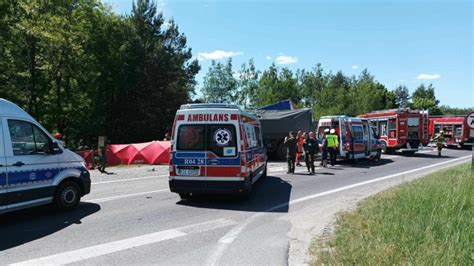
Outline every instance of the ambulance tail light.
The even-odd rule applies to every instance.
[[[173,156],[173,152],[170,153],[169,164],[168,162],[169,166],[169,175],[172,176],[176,176],[175,165],[174,167]]]
[[[247,161],[244,153],[241,153],[241,169],[240,173],[241,177],[245,177],[248,176],[248,170],[249,170],[247,166]]]
[[[344,149],[348,151],[352,150],[351,149],[350,141],[346,140],[344,144]]]

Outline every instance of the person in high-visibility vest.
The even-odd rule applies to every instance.
[[[433,141],[436,141],[436,144],[438,152],[438,157],[441,157],[441,153],[444,143],[445,139],[444,135],[444,131],[442,129],[433,139]]]
[[[335,129],[331,129],[329,134],[326,135],[328,150],[330,158],[330,163],[333,167],[335,165],[336,161],[337,150],[339,145],[338,138],[336,134],[335,133]]]

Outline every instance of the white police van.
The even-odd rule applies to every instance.
[[[83,159],[78,155],[64,148],[31,116],[12,102],[0,98],[0,213],[46,204],[53,203],[61,210],[66,210],[77,206],[81,197],[90,192],[91,181]]]

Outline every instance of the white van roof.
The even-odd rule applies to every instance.
[[[18,118],[22,118],[28,120],[37,121],[32,117],[26,112],[18,106],[15,104],[5,99],[1,98],[0,99],[0,117],[5,116]]]
[[[189,109],[210,109],[214,108],[223,109],[235,109],[240,110],[240,109],[237,105],[231,104],[210,103],[202,103],[200,104],[185,104],[181,105],[180,109],[182,110]]]

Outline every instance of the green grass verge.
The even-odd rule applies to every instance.
[[[362,201],[356,210],[339,215],[336,224],[335,234],[327,238],[314,241],[310,250],[313,259],[310,265],[333,264],[342,265],[363,264],[389,265],[398,264],[429,265],[474,265],[474,179],[469,163],[447,169],[430,175],[409,183],[398,186]]]

